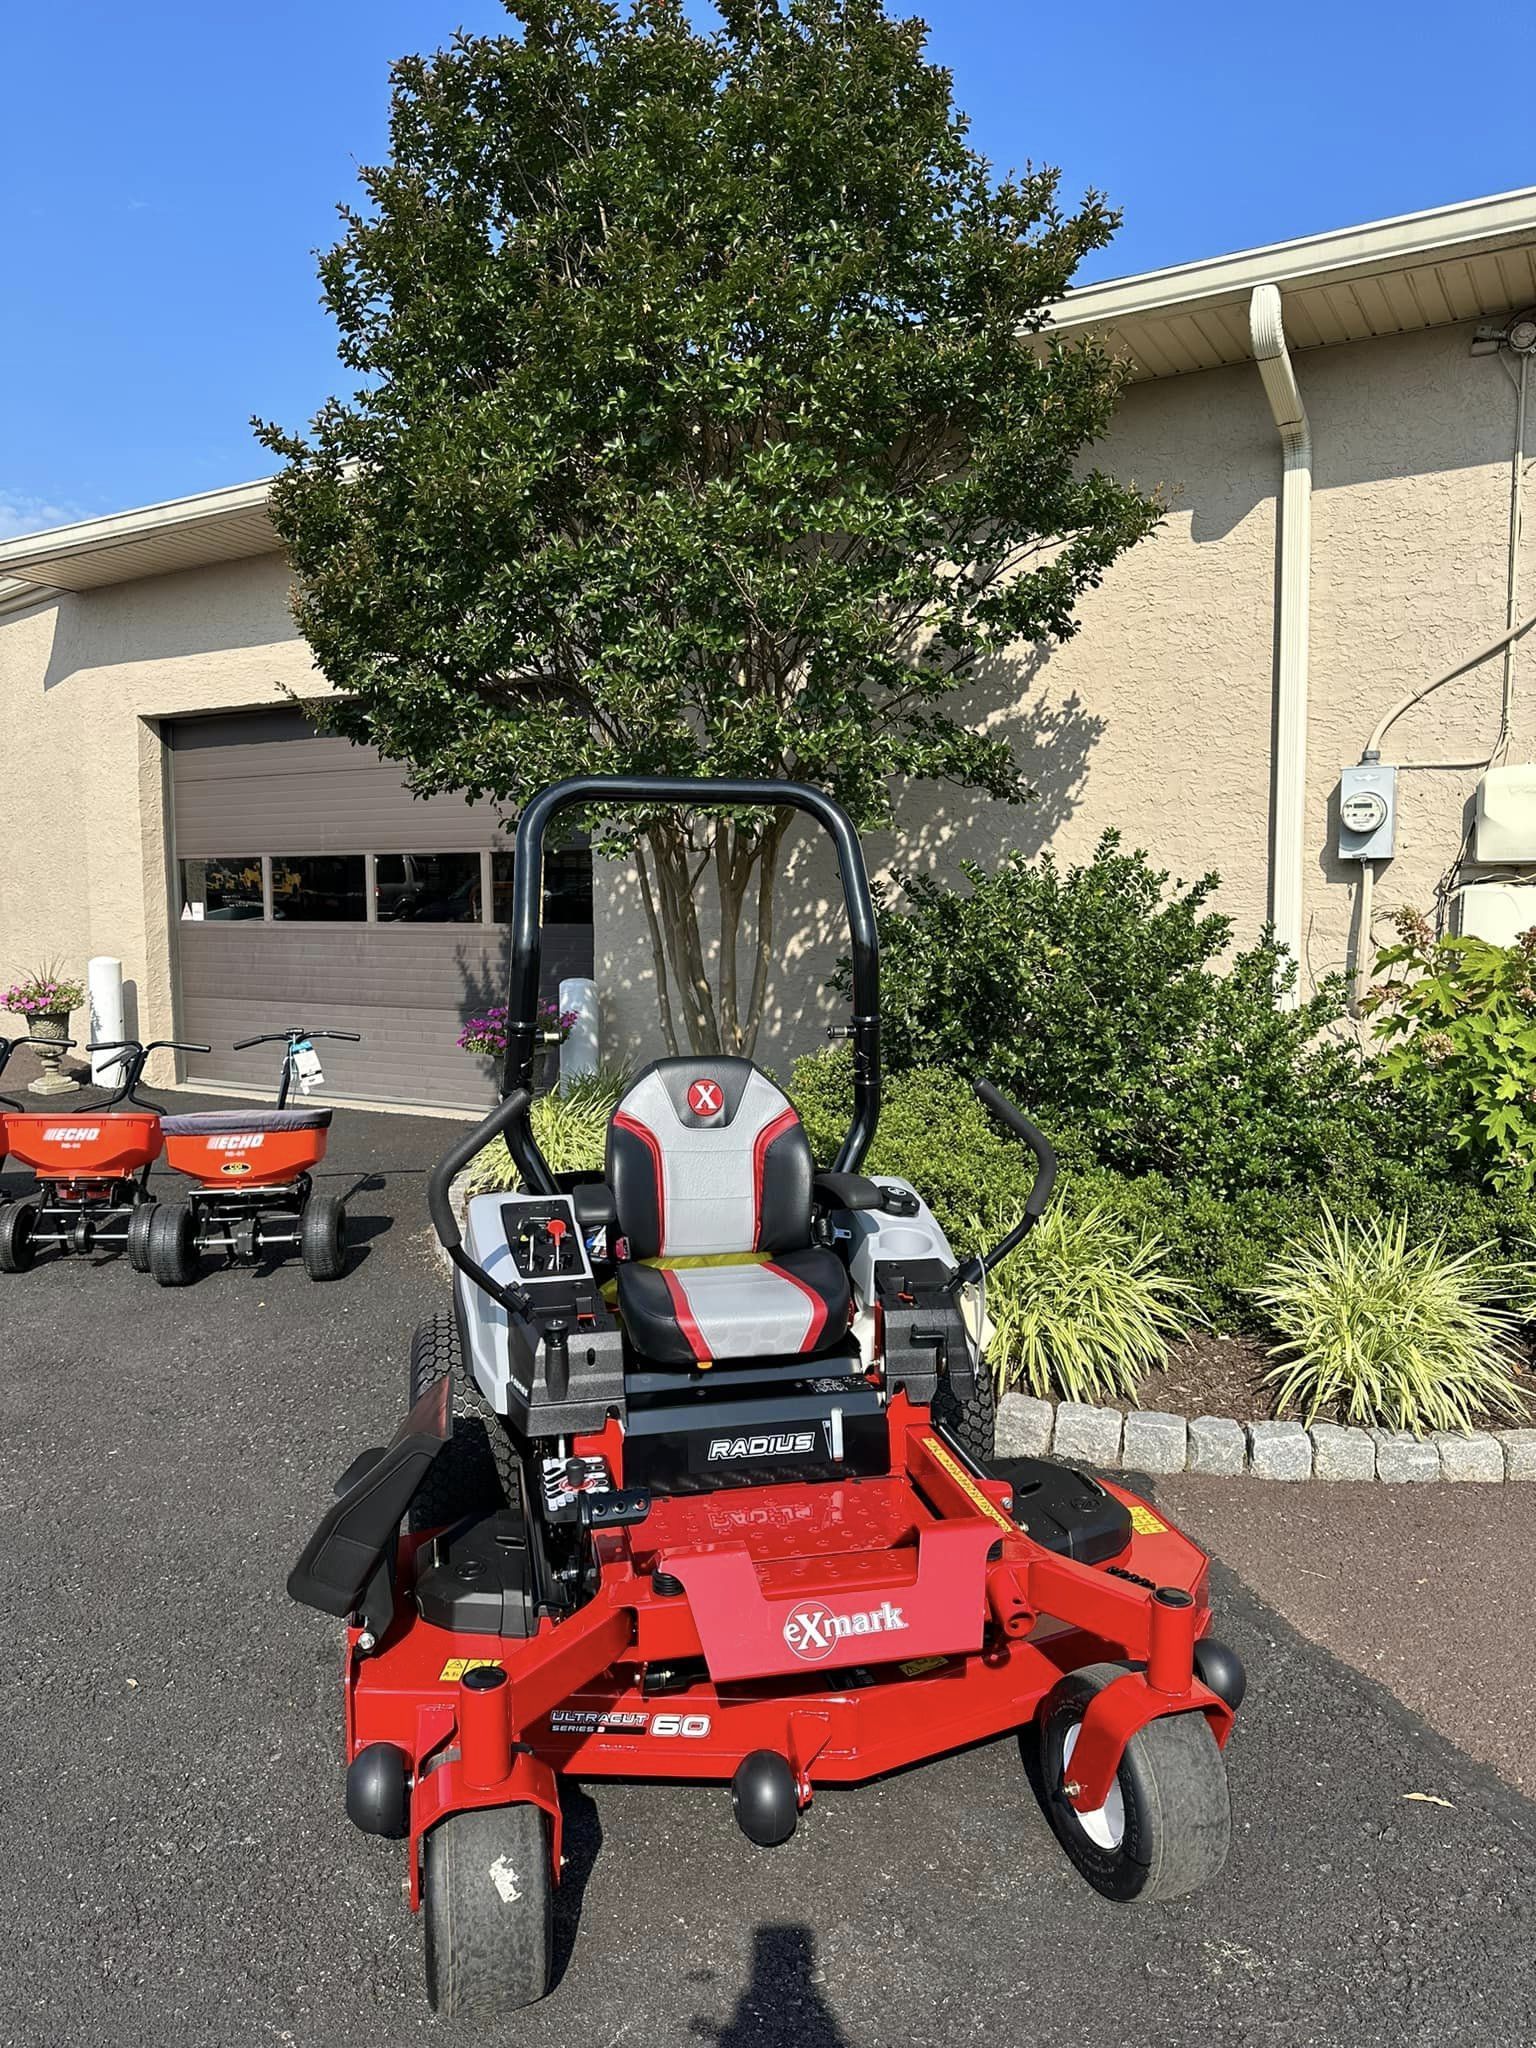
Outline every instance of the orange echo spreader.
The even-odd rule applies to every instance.
[[[147,1271],[150,1234],[156,1205],[146,1186],[149,1170],[162,1151],[161,1109],[136,1093],[149,1055],[162,1048],[203,1051],[206,1047],[159,1042],[115,1041],[92,1044],[87,1051],[114,1053],[107,1066],[120,1065],[124,1073],[115,1094],[94,1107],[25,1112],[8,1105],[4,1117],[5,1151],[34,1171],[39,1184],[35,1195],[0,1205],[0,1272],[21,1272],[32,1265],[39,1246],[86,1253],[94,1249],[126,1250],[131,1265]],[[132,1102],[133,1108],[117,1110],[120,1102]]]
[[[193,1181],[186,1204],[164,1204],[148,1230],[148,1268],[162,1285],[184,1285],[196,1278],[203,1251],[223,1251],[228,1260],[252,1260],[267,1252],[297,1246],[311,1279],[336,1278],[345,1263],[345,1210],[340,1196],[315,1192],[310,1175],[326,1153],[332,1109],[287,1107],[292,1081],[305,1088],[323,1079],[313,1042],[317,1037],[358,1042],[358,1033],[296,1029],[237,1041],[234,1050],[276,1041],[286,1048],[275,1107],[166,1115],[161,1124],[167,1164]]]

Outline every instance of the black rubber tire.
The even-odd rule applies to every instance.
[[[149,1237],[158,1205],[153,1201],[136,1204],[130,1214],[125,1237],[125,1250],[129,1265],[135,1272],[146,1273],[150,1271]]]
[[[32,1234],[36,1211],[33,1203],[13,1201],[0,1205],[0,1273],[14,1274],[28,1271],[35,1261],[36,1245]]]
[[[1222,1754],[1203,1714],[1196,1711],[1161,1717],[1138,1732],[1127,1745],[1117,1778],[1123,1809],[1123,1835],[1117,1846],[1103,1846],[1089,1835],[1062,1790],[1064,1741],[1095,1695],[1125,1672],[1124,1665],[1100,1662],[1064,1676],[1036,1714],[1039,1784],[1049,1822],[1072,1862],[1095,1890],[1113,1901],[1145,1903],[1175,1898],[1202,1888],[1218,1874],[1227,1860],[1231,1827],[1230,1799]]]
[[[547,1817],[536,1805],[520,1804],[456,1812],[430,1830],[424,1845],[423,1895],[426,1980],[430,2005],[444,2018],[465,2022],[477,2029],[490,2028],[543,1998],[551,1988],[553,1887]]]
[[[346,1255],[346,1219],[344,1205],[340,1197],[327,1194],[310,1194],[300,1213],[300,1252],[305,1269],[311,1281],[324,1281],[338,1278],[344,1270]]]
[[[409,1372],[409,1398],[412,1406],[431,1387],[447,1377],[452,1383],[453,1438],[433,1463],[409,1509],[407,1526],[413,1532],[440,1527],[469,1515],[488,1515],[522,1499],[516,1452],[502,1421],[491,1409],[463,1362],[455,1316],[443,1311],[419,1324],[412,1341]]]
[[[931,1405],[932,1420],[975,1462],[984,1467],[989,1465],[995,1453],[996,1410],[995,1389],[990,1366],[984,1358],[976,1369],[972,1393],[962,1401],[956,1394],[947,1378],[941,1380]]]
[[[200,1262],[194,1236],[194,1221],[191,1209],[185,1205],[157,1203],[153,1211],[147,1243],[148,1269],[159,1284],[168,1287],[189,1285],[197,1276]]]

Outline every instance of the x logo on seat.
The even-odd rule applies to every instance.
[[[723,1108],[723,1091],[716,1081],[701,1079],[690,1084],[687,1093],[688,1106],[694,1114],[702,1117],[716,1115]]]

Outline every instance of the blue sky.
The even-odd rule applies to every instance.
[[[210,6],[207,0],[58,0],[18,12],[6,29],[0,102],[0,185],[6,227],[0,305],[0,536],[249,479],[269,467],[246,424],[252,412],[296,424],[339,382],[310,252],[334,238],[334,204],[353,193],[356,165],[382,153],[390,58],[441,43],[456,26],[495,31],[507,18],[496,0],[267,0],[259,7]],[[1296,0],[1279,11],[1232,5],[1026,5],[1023,0],[927,0],[933,54],[951,68],[978,145],[997,163],[1056,162],[1072,191],[1093,183],[1125,210],[1123,234],[1084,276],[1121,274],[1536,182],[1528,104],[1536,47],[1536,8],[1493,0],[1473,11],[1415,0]]]

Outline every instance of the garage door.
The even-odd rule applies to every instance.
[[[264,1084],[276,1073],[272,1047],[237,1055],[233,1039],[296,1024],[360,1031],[363,1045],[327,1047],[325,1067],[329,1091],[368,1098],[479,1108],[494,1096],[493,1065],[456,1049],[461,1024],[505,996],[512,869],[511,842],[494,807],[453,796],[414,798],[395,768],[371,751],[316,731],[300,713],[283,711],[180,721],[170,726],[179,1036],[208,1042],[214,1051],[189,1059],[189,1079]],[[546,853],[544,991],[553,1000],[560,978],[592,973],[591,864],[585,846]]]

